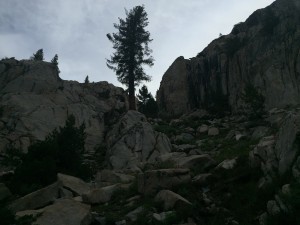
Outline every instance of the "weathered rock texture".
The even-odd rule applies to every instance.
[[[86,142],[86,149],[90,150],[102,142],[105,126],[112,118],[116,118],[126,107],[126,96],[124,90],[106,82],[83,84],[73,81],[65,81],[59,78],[56,68],[53,64],[45,62],[26,60],[5,59],[0,61],[0,152],[10,146],[19,147],[25,151],[30,144],[36,140],[42,140],[51,132],[56,128],[64,125],[68,115],[72,114],[75,116],[77,126],[85,122],[87,135]]]
[[[195,108],[206,108],[221,107],[225,108],[227,104],[233,111],[237,111],[242,104],[241,95],[246,84],[251,84],[260,92],[265,96],[265,105],[267,109],[275,107],[280,108],[289,105],[295,105],[300,103],[300,80],[299,82],[300,68],[299,52],[300,46],[300,2],[297,0],[278,0],[268,7],[254,12],[245,22],[235,25],[231,33],[220,37],[212,42],[200,53],[196,57],[189,59],[185,59],[182,57],[177,58],[164,75],[157,93],[157,100],[160,108],[166,111],[169,115],[177,116],[190,111]]]
[[[128,169],[136,171],[140,171],[144,164],[148,162],[155,162],[157,157],[162,154],[170,152],[172,147],[168,138],[165,134],[154,131],[151,124],[146,121],[146,117],[142,114],[136,111],[128,111],[113,128],[107,135],[108,156],[108,160],[110,165],[113,169],[119,170],[124,169]]]
[[[273,136],[263,137],[253,151],[250,152],[250,161],[253,166],[260,166],[263,172],[266,177],[274,177],[278,175],[284,175],[294,166],[294,168],[297,167],[297,161],[299,144],[297,135],[299,135],[300,127],[300,113],[296,111],[294,112],[288,112],[281,120],[281,124],[277,136]]]

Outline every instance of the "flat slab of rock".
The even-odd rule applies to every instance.
[[[55,183],[50,185],[37,191],[31,193],[25,196],[18,199],[11,204],[10,203],[9,208],[13,211],[11,212],[16,212],[20,211],[29,210],[40,208],[50,204],[54,202],[59,196],[59,189],[61,186],[58,181]]]
[[[121,188],[119,184],[114,184],[116,185],[106,186],[108,187],[97,188],[90,190],[90,191],[83,194],[82,197],[83,202],[90,204],[105,203],[110,201],[112,196],[115,191]]]
[[[216,165],[216,163],[208,154],[205,154],[201,155],[193,155],[179,159],[176,162],[178,165],[179,166],[184,168],[195,169],[199,172],[203,172],[207,169]]]
[[[210,127],[208,130],[208,135],[210,136],[214,136],[219,135],[219,129],[215,127]]]
[[[229,170],[234,169],[237,164],[237,158],[233,158],[235,159],[227,159],[221,162],[215,169],[218,170],[222,169],[225,170]]]
[[[112,170],[105,170],[98,171],[95,177],[95,182],[97,183],[101,183],[106,182],[115,184],[118,183],[128,183],[132,182],[135,178],[134,176],[126,174],[116,172]]]
[[[163,154],[157,157],[156,160],[160,162],[170,161],[169,160],[176,162],[179,159],[187,156],[187,154],[183,152],[173,152],[169,153]]]
[[[181,196],[169,190],[161,190],[155,197],[155,202],[162,202],[164,206],[164,210],[177,209],[181,209],[184,207],[190,207],[192,204],[187,200]]]
[[[188,152],[188,151],[197,147],[196,145],[186,144],[181,144],[183,145],[178,145],[178,151],[183,152]]]
[[[177,169],[169,169],[151,170],[144,172],[146,173],[141,173],[137,175],[138,189],[139,193],[148,194],[154,193],[159,190],[164,189],[170,189],[179,185],[188,183],[191,181],[191,177],[189,171],[191,170],[187,169],[179,169],[175,168]]]
[[[27,215],[39,216],[38,217],[34,224],[45,225],[89,225],[91,222],[90,206],[73,200],[67,199],[59,199],[54,204],[38,210],[28,210],[16,213],[16,217],[21,217]]]
[[[82,195],[84,193],[88,192],[90,189],[89,185],[79,178],[68,175],[63,174],[59,173],[57,175],[58,183],[59,181],[62,185],[64,187],[70,190],[78,195]]]

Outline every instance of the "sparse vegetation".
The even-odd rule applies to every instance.
[[[147,88],[144,84],[140,90],[139,89],[139,94],[137,95],[138,101],[138,111],[144,114],[148,117],[152,118],[156,118],[158,114],[158,106],[156,102],[151,93],[149,93]]]
[[[90,83],[89,78],[89,76],[87,75],[84,82],[85,84],[89,84]]]
[[[32,60],[39,61],[43,61],[44,60],[44,56],[43,49],[40,49],[35,53],[33,55],[30,59]]]
[[[154,126],[154,129],[159,132],[164,133],[168,136],[170,137],[172,135],[179,134],[180,130],[178,127],[167,124],[169,123],[161,122]]]
[[[56,180],[56,174],[60,172],[81,177],[86,179],[86,178],[90,177],[89,170],[82,162],[82,155],[84,151],[85,135],[84,131],[85,127],[83,124],[79,128],[75,127],[75,117],[71,115],[67,120],[65,126],[53,131],[50,135],[48,135],[44,141],[39,141],[29,147],[27,154],[22,157],[22,163],[16,168],[15,173],[9,186],[13,192],[23,195],[50,184]]]
[[[1,225],[31,225],[35,220],[36,222],[36,217],[35,217],[28,215],[18,218],[7,208],[7,201],[3,201],[1,202],[0,203],[0,217]]]
[[[55,55],[51,61],[52,64],[55,65],[58,75],[60,72],[60,71],[58,67],[58,56],[56,53]]]
[[[51,61],[51,63],[55,65],[56,66],[58,66],[58,56],[56,53],[55,55]]]

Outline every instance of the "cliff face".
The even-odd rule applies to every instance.
[[[79,125],[84,122],[86,126],[86,146],[87,150],[91,150],[103,141],[105,126],[121,112],[125,110],[127,102],[125,93],[122,88],[118,88],[106,82],[83,84],[73,81],[67,81],[61,80],[57,74],[55,66],[50,63],[26,60],[19,61],[12,59],[0,60],[0,152],[10,147],[22,148],[25,152],[27,148],[34,140],[42,140],[51,132],[56,128],[64,125],[68,115],[73,114],[76,119],[76,124]]]
[[[260,92],[265,96],[265,106],[267,110],[275,107],[280,108],[290,105],[296,105],[300,103],[300,94],[299,90],[300,84],[300,59],[299,55],[300,43],[300,2],[296,0],[278,0],[267,8],[258,10],[251,15],[245,22],[235,25],[231,33],[220,37],[212,42],[200,53],[196,57],[189,59],[185,59],[182,57],[177,58],[164,75],[157,93],[157,100],[160,108],[164,110],[171,115],[177,116],[196,108],[209,108],[219,104],[228,105],[234,112],[238,110],[242,103],[241,96],[246,84],[251,84]]]

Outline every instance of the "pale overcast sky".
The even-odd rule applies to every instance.
[[[113,51],[112,45],[106,37],[107,33],[117,32],[113,27],[113,23],[118,23],[118,17],[125,18],[125,8],[130,10],[133,6],[144,4],[148,14],[149,24],[148,28],[154,41],[150,43],[155,61],[154,66],[146,70],[152,77],[152,82],[145,83],[154,96],[159,86],[162,76],[174,60],[179,56],[190,58],[195,56],[213,40],[218,37],[219,33],[229,34],[234,24],[245,21],[251,13],[258,9],[269,5],[275,0],[0,0],[0,59],[4,57],[14,57],[18,59],[27,59],[39,49],[43,47],[45,61],[49,61],[58,53],[61,79],[83,81],[88,74],[90,81],[107,81],[117,86],[121,86],[113,72],[107,68],[105,58],[109,58]]]

